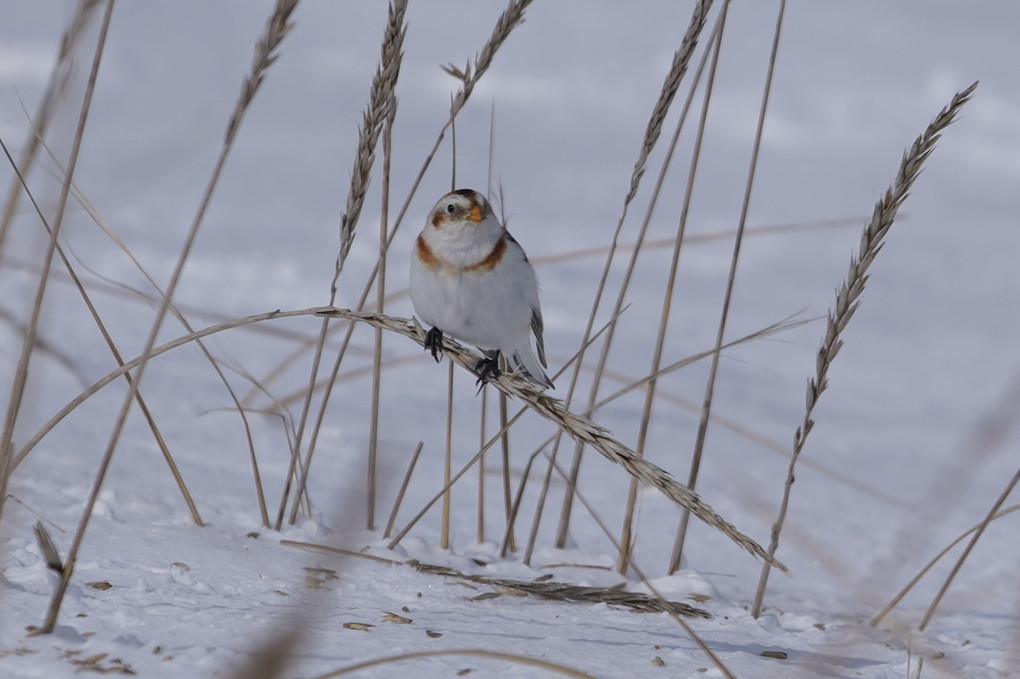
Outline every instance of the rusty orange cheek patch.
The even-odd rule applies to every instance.
[[[440,228],[445,221],[445,215],[437,211],[432,217],[431,222],[434,228]]]
[[[433,270],[440,269],[441,263],[420,235],[416,242],[416,250],[419,258],[426,268]]]
[[[481,222],[484,218],[481,207],[479,205],[475,205],[467,212],[467,218],[474,222]]]

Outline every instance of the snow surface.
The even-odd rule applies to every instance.
[[[932,556],[983,517],[1017,469],[1016,436],[1020,253],[1020,72],[1016,68],[1020,5],[914,0],[909,2],[789,3],[749,220],[752,226],[848,219],[851,225],[750,238],[744,244],[727,337],[737,337],[793,314],[824,315],[872,206],[891,181],[902,151],[955,92],[981,79],[975,98],[939,144],[875,264],[860,310],[847,330],[799,470],[780,553],[795,577],[772,575],[762,617],[749,616],[760,565],[706,526],[693,523],[681,573],[664,576],[679,512],[652,489],[641,491],[635,561],[665,596],[701,606],[714,617],[688,623],[737,677],[908,677],[969,677],[1020,676],[1020,548],[1014,515],[990,525],[924,632],[916,626],[961,548],[945,557],[877,629],[867,623]],[[153,361],[142,387],[207,525],[195,527],[141,418],[132,415],[97,504],[54,634],[30,638],[26,629],[42,622],[54,584],[31,529],[41,519],[65,555],[123,395],[122,383],[104,389],[53,430],[14,472],[0,524],[0,677],[57,677],[92,670],[157,678],[249,674],[255,653],[286,632],[300,632],[284,677],[312,677],[360,662],[408,652],[471,648],[540,658],[598,677],[710,677],[722,674],[672,618],[598,604],[549,602],[398,565],[281,545],[281,540],[324,544],[496,578],[556,580],[645,591],[636,573],[613,574],[614,549],[587,512],[578,507],[567,550],[550,548],[563,484],[555,480],[531,565],[499,556],[500,507],[497,454],[488,460],[486,541],[475,540],[477,474],[472,470],[454,490],[453,548],[440,551],[437,507],[390,553],[378,529],[364,531],[368,405],[371,332],[361,329],[321,430],[310,483],[314,512],[279,533],[261,526],[243,429],[223,387],[193,345]],[[490,109],[495,102],[494,174],[505,188],[511,230],[535,260],[610,241],[652,103],[689,19],[689,3],[535,2],[458,119],[458,184],[486,187]],[[280,308],[325,304],[356,138],[385,17],[384,3],[305,2],[241,129],[176,298],[195,326]],[[156,279],[165,282],[206,183],[255,42],[272,2],[117,3],[75,179],[78,187]],[[731,229],[738,217],[776,6],[733,3],[688,231],[695,237]],[[442,124],[455,83],[437,66],[464,63],[483,46],[501,6],[466,1],[411,4],[394,139],[393,192],[401,201]],[[403,360],[384,372],[377,525],[384,522],[414,446],[426,442],[397,524],[402,524],[441,487],[446,373],[404,338],[386,336],[386,357]],[[713,411],[785,450],[803,413],[803,390],[823,328],[819,322],[726,352]],[[36,352],[15,446],[114,364],[72,288],[54,277],[40,332],[50,350]],[[722,515],[765,544],[780,498],[788,460],[769,447],[716,423],[710,428],[698,492]],[[5,4],[0,30],[0,136],[17,154],[43,90],[71,4],[40,0]],[[139,353],[154,305],[98,277],[150,292],[143,278],[78,205],[71,206],[63,233],[125,357]],[[296,415],[311,358],[307,351],[277,379],[266,376],[320,326],[302,318],[219,334],[208,344],[242,395],[250,385],[232,369],[242,366]],[[732,243],[722,239],[690,244],[682,256],[666,357],[673,362],[713,342]],[[31,303],[44,236],[23,200],[0,267],[0,355],[6,395]],[[602,264],[599,257],[539,264],[549,355],[558,368],[576,349]],[[704,361],[663,379],[647,448],[650,459],[685,479],[698,418],[677,399],[700,404],[708,367]],[[642,255],[609,367],[631,377],[647,373],[669,253],[658,249]],[[363,669],[356,676],[552,676],[547,669],[479,656],[444,655]],[[406,253],[425,211],[450,184],[448,139],[409,209],[391,258],[388,291],[406,288]],[[380,181],[375,179],[336,301],[355,305],[377,249]],[[616,533],[629,478],[590,452],[582,465],[581,492]],[[272,515],[287,471],[287,443],[280,417],[251,415],[251,427]],[[96,33],[93,25],[76,56],[70,92],[49,139],[57,159],[65,160]],[[462,464],[477,450],[478,403],[469,374],[457,373],[454,460]],[[686,133],[650,228],[650,238],[668,238],[676,228],[691,141]],[[597,419],[626,443],[635,441],[643,394],[636,393],[600,411]],[[512,432],[514,482],[552,426],[528,414]],[[620,240],[632,242],[681,102],[679,97]],[[34,193],[51,216],[60,189],[48,159],[30,174]],[[531,483],[517,540],[525,540],[537,494]],[[405,293],[386,312],[411,315]],[[615,299],[626,252],[607,287]],[[164,339],[184,332],[168,320]],[[253,408],[273,405],[255,393]]]

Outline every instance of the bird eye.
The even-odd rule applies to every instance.
[[[446,209],[447,213],[451,213],[450,214],[454,213],[455,209],[454,205],[451,203],[447,205]]]

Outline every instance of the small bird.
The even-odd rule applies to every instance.
[[[443,332],[477,347],[486,355],[476,366],[480,382],[499,372],[501,356],[513,372],[544,388],[555,386],[542,369],[547,366],[544,349],[543,326],[535,273],[522,248],[497,219],[487,201],[478,191],[461,189],[446,194],[435,204],[421,233],[417,238],[411,258],[410,289],[414,309],[424,323],[430,327],[424,346],[438,362]],[[530,346],[530,336],[533,332],[536,339],[537,357]]]

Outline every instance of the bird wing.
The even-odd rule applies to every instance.
[[[504,228],[503,234],[506,239],[510,242],[517,246],[518,250],[522,256],[525,262],[529,262],[527,255],[522,248],[517,240]]]
[[[536,308],[532,309],[531,327],[536,339],[536,344],[539,361],[543,367],[548,367],[545,354],[543,334],[544,330],[544,325],[540,309]]]
[[[543,367],[548,367],[545,354],[543,332],[544,334],[544,325],[540,308],[536,306],[532,308],[531,327],[536,339],[536,344],[539,361]],[[530,264],[527,256],[523,249],[515,238],[504,228],[504,237],[510,242],[514,244],[526,263]]]

